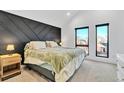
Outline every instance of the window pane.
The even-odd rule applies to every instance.
[[[96,31],[97,29],[96,35],[97,33],[97,39],[96,44],[97,42],[96,49],[97,47],[96,52],[96,56],[103,57],[108,57],[108,24],[103,24],[105,25],[100,25],[96,26]]]
[[[89,29],[88,31],[89,28],[87,27],[83,27],[85,28],[76,28],[76,46],[80,48],[82,48],[86,51],[87,55],[89,50],[89,46],[88,43],[89,45],[88,38],[88,33]]]
[[[85,29],[77,29],[77,45],[88,45],[88,28],[83,28]]]

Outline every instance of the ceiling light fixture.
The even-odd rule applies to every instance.
[[[72,14],[69,12],[67,12],[66,15],[69,16]]]

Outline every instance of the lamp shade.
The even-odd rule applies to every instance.
[[[60,45],[62,45],[62,42],[60,42]]]
[[[9,44],[9,46],[8,44],[6,50],[11,51],[15,49],[14,45],[13,44]]]

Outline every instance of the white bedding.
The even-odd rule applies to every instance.
[[[55,81],[58,82],[63,82],[68,80],[80,66],[83,61],[85,57],[85,54],[81,54],[80,56],[76,57],[72,60],[71,59],[71,63],[70,61],[69,64],[64,67],[60,72],[55,74]],[[27,57],[26,59],[25,57],[25,62],[23,63],[36,64],[34,65],[39,65],[51,71],[53,71],[51,66],[49,65],[45,65],[47,64],[43,65],[41,64],[46,63],[40,60],[41,59],[36,59],[31,57]]]
[[[45,48],[37,50],[33,50],[32,49],[30,50],[30,47],[28,43],[25,48],[25,59],[24,63],[34,64],[37,65],[42,66],[42,67],[47,69],[53,72],[55,72],[55,81],[67,81],[74,73],[80,66],[84,59],[86,55],[85,51],[81,50],[83,49],[75,48],[74,49],[72,48],[57,47],[51,48]],[[65,61],[67,61],[66,59],[64,62],[68,64],[63,64],[65,65],[57,74],[54,67],[53,69],[53,65],[51,64],[47,64],[49,63],[40,59],[42,58],[45,56],[47,56],[50,60],[52,55],[44,55],[44,56],[42,54],[42,57],[34,57],[37,56],[41,56],[41,54],[48,53],[46,52],[51,53],[56,55],[55,58],[55,59],[59,56],[61,58],[61,61],[59,61],[60,59],[56,59],[58,60],[53,62],[58,64],[62,61],[63,62],[64,58],[66,58],[68,55],[68,58],[73,58],[70,61],[66,62]],[[40,55],[31,56],[29,56],[33,54],[32,53],[38,54]],[[28,51],[32,51],[30,52],[28,52]],[[65,54],[68,53],[67,55]],[[31,52],[33,51],[35,52]],[[50,58],[48,57],[50,56]],[[72,56],[73,54],[73,57]]]

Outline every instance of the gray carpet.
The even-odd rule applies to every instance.
[[[116,72],[116,65],[109,64],[105,63],[92,61],[88,60],[85,60],[79,69],[71,79],[70,82],[115,82],[117,81]],[[22,68],[22,73],[19,75],[4,81],[5,82],[47,82],[50,80],[48,80],[42,76],[41,76],[35,72],[34,71]]]

